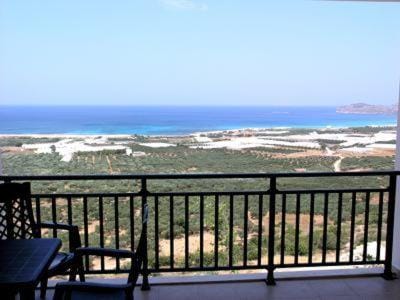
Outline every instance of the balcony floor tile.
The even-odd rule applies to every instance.
[[[135,300],[198,300],[202,299],[209,300],[222,300],[226,299],[239,300],[256,300],[260,299],[277,300],[292,300],[296,299],[301,300],[312,300],[316,299],[321,300],[376,300],[380,299],[391,300],[400,300],[400,280],[387,281],[379,277],[360,277],[356,278],[313,279],[279,280],[276,286],[268,286],[262,281],[246,281],[232,282],[180,284],[160,285],[153,285],[150,291],[141,291],[138,286],[135,290]],[[52,299],[54,290],[49,288],[46,299]],[[39,291],[37,291],[37,299],[39,299]],[[106,282],[106,278],[101,281]]]

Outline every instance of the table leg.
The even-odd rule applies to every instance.
[[[5,300],[15,300],[16,293],[15,291],[5,290],[0,290],[0,294],[2,295],[1,299],[4,299],[2,298],[3,296]]]

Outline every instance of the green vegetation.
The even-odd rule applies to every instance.
[[[388,141],[377,141],[376,144],[396,144],[396,140],[390,140]]]
[[[385,157],[377,156],[364,156],[362,157],[347,157],[342,160],[341,166],[343,170],[360,169],[384,170],[388,170],[393,169],[394,163],[394,156],[383,156]]]

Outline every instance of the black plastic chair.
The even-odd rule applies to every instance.
[[[75,255],[74,251],[81,246],[81,242],[78,227],[74,225],[48,222],[39,224],[35,221],[32,206],[30,182],[23,183],[4,183],[0,184],[0,240],[11,239],[24,239],[41,238],[41,228],[69,231],[69,253],[63,252],[59,252],[52,262],[45,276],[41,282],[41,298],[44,298],[46,293],[48,278],[53,276],[65,274],[70,269],[70,280],[74,281],[78,272],[81,281],[85,281],[84,274],[83,263],[82,259]]]
[[[136,283],[140,274],[145,253],[147,252],[145,241],[146,237],[143,230],[142,230],[138,245],[135,252],[127,250],[123,250],[99,248],[80,248],[76,250],[76,254],[81,257],[89,255],[114,257],[121,258],[131,258],[131,266],[127,282],[126,284],[109,284],[90,282],[61,282],[56,285],[55,292],[53,300],[87,300],[92,299],[96,300],[113,299],[120,299],[133,300],[133,294]],[[143,224],[147,224],[148,216],[148,208],[145,204],[144,213]]]

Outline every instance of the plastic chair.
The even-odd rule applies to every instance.
[[[26,239],[41,238],[41,229],[43,228],[67,231],[69,234],[69,252],[59,252],[52,262],[45,276],[41,282],[41,298],[45,298],[47,286],[48,278],[53,276],[65,274],[69,270],[71,270],[70,276],[70,280],[74,281],[78,272],[81,281],[85,281],[82,259],[73,254],[77,248],[81,247],[81,242],[78,227],[74,225],[68,224],[46,222],[44,223],[36,223],[34,216],[32,206],[30,182],[24,183],[4,183],[0,184],[0,240],[11,239]]]
[[[135,252],[127,250],[123,250],[99,248],[80,248],[76,250],[76,255],[81,257],[89,255],[115,257],[118,258],[131,258],[131,266],[128,278],[126,284],[112,284],[88,282],[61,282],[56,285],[55,292],[53,300],[87,300],[92,299],[96,300],[115,299],[120,299],[133,300],[133,294],[135,286],[141,270],[144,257],[147,250],[145,242],[146,236],[142,230],[138,245]],[[148,216],[148,208],[145,204],[144,211],[143,225],[147,224]]]

